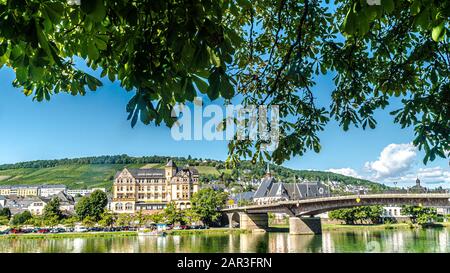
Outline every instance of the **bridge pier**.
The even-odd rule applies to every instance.
[[[230,213],[226,213],[227,219],[228,217],[229,228],[232,229],[233,227],[233,220],[232,220],[234,212]]]
[[[289,233],[292,235],[307,235],[320,234],[322,233],[321,220],[319,217],[290,217],[289,220]]]
[[[243,213],[244,212],[240,213],[240,228],[242,229],[254,231],[260,231],[265,232],[269,225],[268,222],[268,214],[266,213],[257,213],[253,214]]]

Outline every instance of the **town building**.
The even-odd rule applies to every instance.
[[[38,200],[36,200],[28,205],[27,210],[30,211],[31,214],[36,215],[42,215],[45,207],[47,203],[40,199]]]
[[[250,204],[253,202],[253,198],[255,193],[254,191],[246,191],[248,192],[243,192],[235,193],[230,195],[230,198],[227,203],[230,206],[240,206]]]
[[[7,198],[5,196],[1,195],[0,196],[0,209],[4,207],[6,203]]]
[[[40,186],[40,191],[39,196],[43,197],[47,197],[51,196],[56,195],[61,192],[66,192],[67,188],[65,185],[58,185],[52,184],[54,185],[44,185]]]
[[[1,207],[9,208],[12,215],[18,214],[28,210],[31,214],[36,215],[42,215],[45,207],[48,203],[48,202],[54,198],[58,198],[60,202],[60,209],[64,214],[68,215],[72,215],[74,212],[75,203],[75,199],[71,196],[63,192],[59,192],[58,194],[47,197],[29,196],[19,196],[15,195],[5,196],[0,196],[0,203]]]
[[[446,206],[444,207],[437,207],[437,214],[445,216],[448,215],[450,215],[450,206]]]
[[[295,200],[310,198],[330,196],[330,192],[325,185],[319,182],[312,182],[290,183],[278,182],[271,174],[268,167],[266,175],[262,180],[260,184],[253,197],[253,202],[260,204],[264,204],[282,201]]]
[[[65,192],[69,195],[73,197],[82,196],[90,195],[93,192],[97,190],[99,190],[105,192],[106,192],[106,189],[104,188],[92,188],[90,189],[74,189],[68,190]]]
[[[419,178],[416,179],[416,184],[413,186],[409,188],[409,192],[416,193],[424,193],[428,191],[426,187],[421,186],[421,182]]]
[[[410,218],[410,216],[408,215],[403,215],[402,212],[402,207],[398,206],[384,206],[383,209],[381,216],[381,217],[383,220],[383,222],[390,220],[396,222],[407,222]]]
[[[168,203],[175,202],[176,206],[181,209],[190,208],[190,197],[199,190],[199,174],[197,169],[189,167],[179,168],[171,159],[166,165],[164,169],[130,169],[126,168],[116,174],[113,186],[113,198],[111,204],[112,211],[119,213],[134,213],[138,211],[146,212],[150,212],[164,209]]]
[[[63,214],[70,215],[74,214],[75,208],[75,198],[65,192],[62,191],[54,195],[45,198],[43,197],[40,199],[44,202],[47,203],[51,200],[55,198],[59,199],[60,205],[60,210],[61,210]]]
[[[39,186],[19,185],[15,185],[10,187],[10,195],[23,196],[21,197],[32,196],[38,196],[40,191],[40,187]]]
[[[39,197],[35,196],[23,196],[11,195],[6,198],[6,201],[4,207],[10,209],[12,215],[18,214],[28,210],[29,207],[34,208],[33,203],[42,202],[42,201]]]
[[[0,186],[0,195],[5,196],[9,196],[11,193],[11,186],[7,185],[4,185]]]

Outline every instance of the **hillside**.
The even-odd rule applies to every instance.
[[[163,168],[169,157],[156,156],[142,157],[132,157],[125,155],[118,155],[54,160],[43,160],[0,165],[0,185],[35,184],[64,184],[71,188],[111,187],[115,173],[125,167],[134,168]],[[244,161],[234,170],[224,169],[224,162],[218,160],[172,157],[179,167],[188,164],[197,168],[202,182],[217,180],[233,181],[239,177],[243,180],[261,178],[265,173],[266,166],[262,164],[252,164],[248,161]],[[328,172],[316,171],[293,170],[282,166],[271,165],[271,171],[275,177],[286,182],[293,182],[297,178],[326,182],[333,181],[339,185],[336,191],[348,185],[364,186],[375,192],[385,189],[386,186],[366,180],[354,178]]]

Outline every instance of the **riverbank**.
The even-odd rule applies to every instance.
[[[13,234],[1,235],[0,239],[30,239],[63,238],[78,238],[101,237],[125,237],[138,236],[138,233],[135,231],[121,231],[119,232],[84,232],[52,233],[38,234],[34,233],[18,234]],[[167,230],[165,234],[172,235],[186,235],[203,234],[207,235],[222,234],[234,234],[247,233],[250,231],[238,229],[220,228],[209,228],[211,229],[193,230]]]
[[[368,230],[374,230],[397,229],[401,229],[422,228],[418,225],[413,225],[409,223],[382,224],[360,224],[356,225],[338,224],[332,224],[322,223],[322,230],[330,231],[335,230],[363,230],[361,229]],[[450,222],[444,222],[443,223],[439,223],[431,224],[425,228],[450,228]],[[282,230],[289,229],[289,225],[271,225],[271,228],[275,230]]]
[[[211,228],[209,229],[199,229],[191,230],[193,229],[183,230],[167,230],[166,233],[172,235],[182,235],[203,234],[227,234],[231,233],[235,234],[242,233],[246,233],[251,232],[246,230],[242,230],[238,228],[233,229],[227,228]]]
[[[30,234],[15,234],[1,235],[0,240],[5,239],[33,239],[76,238],[103,237],[127,237],[138,236],[137,231],[121,231],[119,232],[82,232],[60,233],[54,233],[38,234],[34,233]],[[357,225],[333,224],[322,224],[322,230],[327,231],[342,231],[363,230],[374,231],[379,230],[402,229],[422,228],[419,226],[406,223],[398,223],[396,224]],[[251,231],[243,230],[237,228],[233,229],[225,228],[209,228],[211,229],[188,230],[166,230],[167,235],[212,235],[235,234],[240,234],[251,233]],[[271,225],[268,230],[270,232],[289,232],[289,225]],[[446,222],[444,223],[437,223],[427,227],[428,228],[450,228],[450,223]]]
[[[35,239],[58,238],[77,238],[100,237],[111,237],[115,236],[120,237],[124,237],[137,236],[137,232],[133,231],[122,231],[118,232],[82,232],[60,233],[54,233],[38,234],[34,233],[28,234],[9,234],[0,236],[0,240],[5,239]]]

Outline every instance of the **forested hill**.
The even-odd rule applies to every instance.
[[[113,156],[99,156],[67,159],[41,160],[0,165],[0,185],[13,184],[65,184],[71,188],[111,187],[114,174],[125,167],[136,168],[150,167],[155,168],[163,168],[168,159],[173,159],[178,166],[190,165],[195,167],[199,170],[202,182],[217,180],[228,182],[236,181],[238,177],[244,180],[261,178],[266,172],[266,164],[253,164],[248,161],[243,161],[233,170],[225,169],[225,163],[219,160],[185,157],[152,156],[134,157],[126,155],[115,155]],[[324,182],[333,181],[339,183],[342,189],[347,185],[365,186],[375,192],[383,190],[386,186],[366,180],[350,177],[329,172],[317,171],[295,170],[275,165],[270,165],[271,171],[274,176],[285,182],[292,182],[297,178]]]

